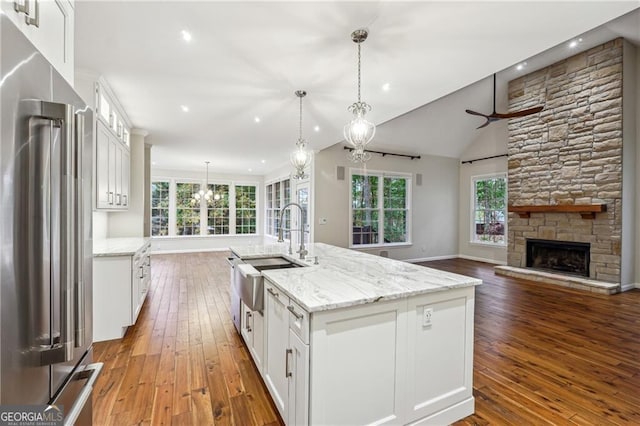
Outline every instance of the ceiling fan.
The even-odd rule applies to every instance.
[[[485,118],[487,121],[477,128],[478,129],[482,128],[493,122],[503,119],[522,117],[540,112],[545,107],[541,106],[528,109],[513,112],[509,113],[496,113],[496,75],[494,72],[493,77],[493,112],[488,115],[477,112],[469,109],[465,110],[468,114],[480,116]]]

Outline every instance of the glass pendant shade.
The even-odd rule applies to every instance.
[[[290,161],[294,169],[293,178],[300,180],[307,178],[305,171],[311,164],[313,155],[312,151],[308,150],[306,146],[306,142],[302,137],[302,98],[307,95],[305,90],[299,90],[294,93],[300,100],[299,131],[299,137],[296,143],[296,150],[291,153],[290,157]]]
[[[346,141],[350,144],[353,149],[349,152],[348,157],[352,162],[363,163],[369,160],[372,156],[365,149],[367,145],[375,136],[376,126],[365,118],[366,113],[371,111],[371,106],[361,100],[361,44],[368,38],[368,30],[364,29],[360,29],[354,31],[351,35],[352,41],[356,43],[358,48],[358,81],[358,101],[354,103],[347,109],[353,114],[353,119],[344,126],[343,133]]]

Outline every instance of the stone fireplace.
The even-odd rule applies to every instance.
[[[531,268],[538,269],[587,277],[589,276],[590,250],[590,244],[562,241],[531,239],[527,239],[526,244],[526,267]]]
[[[508,266],[515,268],[538,267],[557,274],[581,275],[591,280],[619,285],[621,274],[622,196],[622,81],[623,39],[616,39],[509,82],[509,110],[518,110],[544,104],[542,113],[508,121],[508,195],[510,207],[536,206],[528,214],[510,212],[508,219]],[[598,213],[581,214],[579,210],[558,208],[558,206],[602,206]],[[547,240],[546,247],[530,247],[529,242]],[[563,254],[554,246],[554,242],[566,245]],[[559,260],[568,265],[557,266]]]

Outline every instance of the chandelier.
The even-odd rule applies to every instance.
[[[298,90],[294,93],[299,99],[299,137],[296,143],[296,150],[290,155],[290,161],[294,168],[293,178],[299,180],[306,179],[307,175],[304,170],[310,165],[312,158],[312,152],[306,148],[306,142],[302,136],[302,98],[306,96],[306,91],[302,90]]]
[[[200,204],[202,199],[206,200],[207,204],[211,204],[214,200],[219,200],[221,195],[217,194],[214,195],[212,190],[208,189],[208,173],[209,161],[205,161],[206,165],[206,174],[205,187],[207,190],[200,189],[199,191],[193,194],[191,201],[192,205]]]
[[[365,150],[366,146],[374,137],[376,128],[374,124],[365,119],[365,114],[371,110],[371,106],[361,100],[361,45],[368,37],[368,29],[359,29],[352,32],[351,37],[353,42],[357,43],[358,53],[358,100],[347,108],[353,114],[353,118],[348,124],[344,126],[344,135],[345,139],[353,148],[348,155],[349,159],[355,163],[363,163],[367,161],[371,158],[371,154]]]

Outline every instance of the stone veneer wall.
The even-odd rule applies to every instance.
[[[510,82],[508,94],[510,111],[518,110],[544,104],[545,108],[541,113],[519,119],[511,119],[508,126],[508,196],[510,205],[550,205],[606,203],[608,212],[597,214],[595,219],[582,219],[579,213],[532,213],[528,220],[509,212],[508,225],[508,266],[526,267],[526,239],[530,238],[591,243],[590,278],[610,282],[620,282],[622,211],[622,39],[616,39]]]

